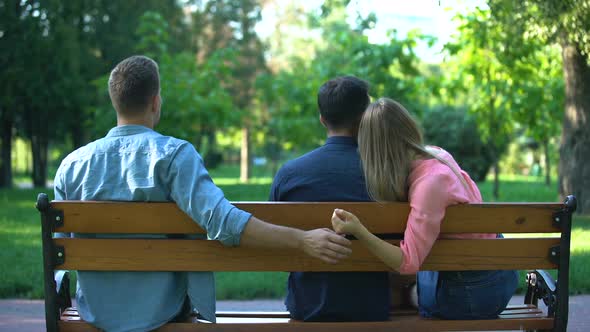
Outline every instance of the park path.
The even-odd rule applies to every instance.
[[[7,299],[9,300],[0,300],[0,332],[24,331],[31,332],[40,332],[44,331],[44,313],[43,302],[38,300]],[[590,331],[590,295],[570,296],[570,310],[569,317],[568,332],[583,332]],[[285,310],[281,300],[253,300],[249,301],[218,301],[217,310],[235,310],[246,311],[250,310],[265,311],[281,311]],[[510,303],[519,304],[523,302],[523,296],[515,296]]]

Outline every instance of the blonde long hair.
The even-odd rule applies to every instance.
[[[459,178],[465,187],[467,187],[464,177],[446,160],[441,158],[431,151],[424,145],[422,133],[417,123],[406,109],[399,102],[386,98],[381,98],[369,105],[363,116],[360,124],[358,137],[359,145],[359,151],[369,194],[374,200],[382,202],[389,201],[408,201],[408,178],[413,160],[422,158],[427,159],[433,158],[448,166]]]

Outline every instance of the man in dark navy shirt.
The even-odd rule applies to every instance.
[[[328,138],[325,145],[285,164],[276,174],[271,190],[270,201],[370,201],[367,191],[358,153],[356,138],[361,117],[370,101],[367,82],[352,76],[345,76],[333,79],[323,84],[318,91],[318,102],[321,123],[327,128]],[[308,321],[370,321],[387,320],[390,306],[390,296],[387,272],[293,272],[289,275],[287,296],[285,303],[293,319]],[[330,216],[326,215],[326,227],[330,227]]]

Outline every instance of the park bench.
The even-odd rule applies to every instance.
[[[200,324],[195,316],[191,321],[166,324],[157,331],[372,331],[541,330],[566,331],[568,314],[568,283],[571,225],[571,218],[576,206],[575,198],[570,195],[564,203],[490,203],[449,206],[441,231],[444,235],[460,233],[515,233],[514,237],[499,239],[438,239],[421,269],[438,271],[511,269],[528,270],[525,304],[509,307],[497,319],[458,321],[420,318],[415,310],[393,310],[389,322],[345,322],[307,323],[291,320],[286,312],[218,312],[217,324]],[[47,195],[40,193],[37,204],[42,220],[46,323],[48,331],[91,331],[96,329],[81,320],[71,303],[68,273],[53,273],[57,270],[137,271],[388,271],[387,267],[373,256],[358,241],[353,241],[353,255],[336,265],[325,264],[298,251],[224,247],[216,241],[188,239],[178,236],[170,236],[165,239],[118,239],[54,238],[52,232],[92,233],[195,234],[205,232],[173,203],[58,201],[49,202]],[[358,215],[373,233],[383,235],[402,234],[409,210],[408,203],[315,203],[251,202],[234,204],[268,222],[305,229],[329,227],[333,208],[344,208]],[[546,271],[539,269],[557,269],[557,284]],[[538,300],[542,300],[548,307],[538,307]],[[396,243],[400,240],[387,240]]]

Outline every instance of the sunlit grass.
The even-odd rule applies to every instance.
[[[548,186],[545,185],[542,179],[534,178],[535,177],[526,178],[520,176],[513,180],[502,180],[499,187],[499,198],[495,199],[493,196],[493,180],[489,178],[486,182],[477,184],[480,190],[484,201],[489,202],[558,202],[559,198],[556,185]],[[533,181],[530,179],[537,179],[537,181]]]
[[[232,178],[216,178],[214,181],[216,185],[220,186],[229,185],[238,185],[243,183],[238,179]],[[266,185],[270,186],[272,182],[272,179],[267,177],[263,177],[261,178],[251,178],[248,182],[248,184]]]

